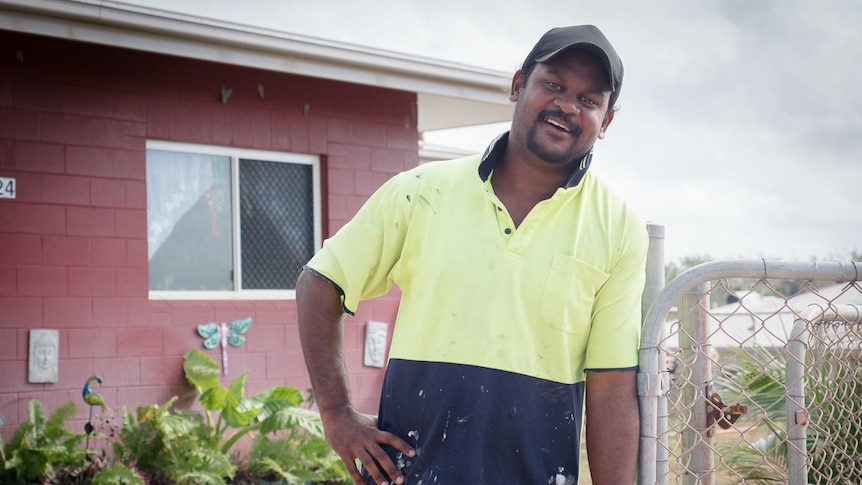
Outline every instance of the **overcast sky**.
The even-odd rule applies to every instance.
[[[540,35],[553,26],[588,23],[601,27],[624,61],[625,77],[620,99],[621,108],[603,141],[598,142],[592,167],[644,213],[648,220],[666,226],[665,246],[668,262],[687,256],[708,256],[712,258],[849,259],[851,251],[862,252],[862,64],[862,2],[777,0],[661,1],[583,1],[537,2],[530,0],[314,0],[130,0],[136,4],[500,70],[513,73]],[[427,137],[427,141],[481,151],[493,135],[508,128],[504,124]]]

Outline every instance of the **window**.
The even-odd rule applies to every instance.
[[[316,156],[164,142],[148,141],[147,146],[147,229],[150,297],[182,299],[292,298],[300,268],[320,246],[319,160]]]

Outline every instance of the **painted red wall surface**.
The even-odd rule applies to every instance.
[[[276,385],[310,388],[299,345],[294,301],[148,301],[145,144],[148,139],[314,154],[321,156],[325,237],[332,234],[354,214],[367,196],[393,174],[418,164],[414,93],[404,92],[0,31],[0,177],[16,178],[17,198],[0,200],[0,432],[6,439],[27,415],[27,401],[39,398],[48,412],[71,400],[80,406],[74,427],[86,421],[87,411],[80,395],[86,377],[99,373],[105,382],[98,390],[112,408],[163,403],[176,394],[184,404],[194,400],[182,372],[182,355],[191,348],[204,348],[195,330],[198,324],[253,317],[246,345],[229,350],[230,379],[248,370],[247,394]],[[361,304],[356,317],[345,320],[346,357],[354,403],[364,412],[376,413],[383,371],[362,366],[365,322],[372,320],[394,323],[397,294]],[[59,381],[54,384],[32,384],[27,382],[28,330],[42,328],[60,329]],[[226,104],[220,101],[221,85],[233,90]],[[219,351],[208,351],[218,361]]]

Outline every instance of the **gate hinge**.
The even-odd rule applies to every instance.
[[[661,372],[656,374],[642,373],[638,373],[637,376],[638,392],[639,396],[650,397],[659,397],[665,395],[669,389],[669,372]]]

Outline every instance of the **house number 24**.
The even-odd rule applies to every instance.
[[[5,198],[14,199],[16,190],[16,179],[12,178],[8,178],[0,177],[0,198]]]

